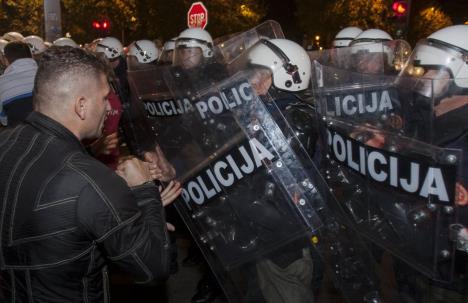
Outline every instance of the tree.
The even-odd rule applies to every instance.
[[[134,31],[131,32],[132,37],[167,40],[176,36],[187,27],[187,13],[193,1],[189,0],[174,0],[170,1],[158,0],[149,0],[145,1],[140,1],[136,9],[137,24]],[[204,3],[209,12],[209,21],[207,29],[213,37],[230,34],[236,32],[242,31],[257,25],[266,13],[266,7],[260,0],[246,0],[242,2],[231,0],[211,0]]]
[[[339,29],[349,26],[356,26],[364,29],[373,28],[378,28],[386,31],[391,34],[395,34],[396,28],[393,22],[389,22],[393,16],[391,6],[387,0],[375,0],[371,1],[365,0],[342,0],[330,1],[322,0],[313,2],[309,0],[295,0],[298,7],[298,19],[300,23],[300,28],[307,34],[312,37],[320,33],[328,47]]]
[[[419,11],[417,15],[413,20],[410,38],[412,42],[416,42],[420,39],[425,38],[434,32],[442,28],[452,25],[452,21],[440,8],[433,6],[429,6]]]
[[[107,1],[101,0],[61,0],[62,12],[62,30],[63,34],[69,33],[73,39],[79,43],[85,43],[105,34],[117,37],[127,44],[136,39],[150,39],[159,38],[166,40],[178,35],[186,26],[186,14],[193,0],[111,0]],[[214,37],[225,35],[245,30],[256,26],[266,14],[266,7],[263,0],[244,0],[240,2],[233,0],[211,0],[205,1],[205,5],[209,11],[209,23],[207,29]],[[0,26],[5,31],[18,31],[25,34],[35,34],[43,36],[43,0],[2,0],[0,4]],[[104,19],[110,21],[110,33],[98,32],[92,28],[92,21]]]
[[[42,0],[7,0],[5,1],[0,1],[0,28],[5,32],[14,31],[19,32],[26,36],[31,34],[42,35],[43,33],[43,17]]]
[[[216,0],[207,2],[205,4],[209,12],[209,23],[207,29],[214,37],[233,33],[243,31],[258,25],[260,21],[266,14],[266,9],[263,3],[256,0],[244,0],[240,2],[233,0]],[[189,4],[187,8],[190,6],[191,1],[185,1]]]
[[[106,19],[110,21],[110,35],[114,36],[122,40],[126,40],[126,30],[133,24],[132,17],[135,18],[136,10],[136,0],[118,0],[108,1],[86,0],[74,1],[76,0],[62,0],[62,29],[63,33],[70,33],[73,39],[80,43],[89,42],[102,34],[91,31],[91,25],[93,20]]]

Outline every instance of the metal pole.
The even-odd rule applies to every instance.
[[[58,38],[62,37],[61,14],[60,0],[44,0],[43,4],[44,10],[44,24],[45,40],[51,42]]]

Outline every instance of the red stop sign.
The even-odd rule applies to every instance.
[[[208,11],[202,2],[194,2],[188,11],[187,16],[187,24],[189,28],[200,28],[204,29],[207,26],[208,22]]]

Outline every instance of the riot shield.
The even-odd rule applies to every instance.
[[[404,97],[402,93],[396,86],[396,77],[383,74],[365,74],[335,67],[323,65],[316,61],[314,62],[315,71],[315,77],[313,83],[315,96],[315,103],[320,114],[326,117],[333,117],[341,121],[347,121],[354,123],[369,125],[389,131],[397,132],[402,132],[404,127],[403,123],[404,109]]]
[[[179,122],[187,136],[180,146],[181,153],[167,156],[178,169],[179,178],[184,182],[182,196],[184,202],[175,205],[195,238],[231,302],[258,302],[259,298],[268,302],[272,300],[262,281],[274,282],[274,268],[280,264],[283,269],[296,261],[303,262],[305,257],[302,253],[314,249],[324,258],[332,260],[335,283],[349,302],[378,300],[378,284],[370,269],[372,264],[366,250],[341,218],[340,210],[331,205],[329,191],[310,158],[295,136],[287,121],[270,96],[257,96],[250,84],[251,74],[242,72],[198,93],[192,101],[192,110],[181,116]],[[306,293],[307,301],[313,300],[310,285],[297,290],[301,293]],[[180,89],[177,78],[172,83],[168,77],[166,83],[175,90]],[[294,302],[292,298],[284,292],[282,302]],[[315,246],[311,245],[311,238],[315,239]],[[182,94],[186,91],[182,89],[176,93]],[[164,150],[164,143],[160,143]]]
[[[379,302],[378,283],[371,269],[372,263],[368,253],[340,212],[339,205],[333,202],[325,183],[271,96],[257,96],[252,88],[250,72],[245,71],[229,76],[236,68],[221,76],[211,71],[212,65],[223,66],[224,60],[223,51],[215,47],[213,56],[193,71],[176,64],[173,68],[159,70],[158,76],[140,72],[128,73],[133,86],[146,86],[137,89],[140,100],[149,100],[160,105],[162,114],[151,118],[152,124],[167,129],[166,135],[156,126],[157,142],[177,172],[177,177],[183,184],[182,200],[176,203],[176,207],[198,244],[230,302],[309,302],[313,300],[311,276],[311,250],[332,261],[335,285],[349,302]],[[304,274],[304,279],[291,288],[286,281],[294,269],[297,265]],[[155,87],[162,74],[163,84]],[[167,90],[171,96],[167,100]]]
[[[307,52],[312,61],[317,61],[323,65],[340,69],[367,74],[382,75],[380,74],[394,75],[401,71],[411,54],[411,47],[405,40],[393,40],[388,42],[372,43],[364,45],[327,49]],[[323,79],[333,81],[336,78]],[[329,86],[325,82],[324,86]]]
[[[237,66],[235,62],[239,60],[241,56],[256,43],[261,39],[267,39],[284,38],[283,32],[280,26],[276,21],[269,20],[247,31],[220,41],[216,45],[219,49],[221,56],[224,58],[224,62],[231,67]],[[239,64],[243,64],[242,60]]]
[[[175,205],[198,244],[229,299],[233,302],[255,302],[257,297],[263,294],[257,281],[268,279],[268,273],[277,265],[271,260],[279,260],[281,255],[300,253],[310,245],[307,236],[309,228],[307,222],[317,228],[321,225],[309,203],[322,203],[311,180],[307,182],[302,165],[288,152],[288,143],[271,120],[264,121],[269,115],[265,110],[254,108],[262,103],[253,92],[248,81],[242,76],[229,78],[194,94],[184,97],[187,92],[186,87],[180,84],[176,74],[168,74],[167,80],[174,92],[174,99],[190,104],[191,110],[180,116],[177,122],[183,130],[185,139],[180,144],[178,153],[167,154],[168,158],[177,168],[179,178],[183,183],[182,203]],[[294,171],[301,172],[305,186],[298,185],[293,175]],[[265,134],[265,127],[277,132]],[[199,80],[194,79],[192,84],[197,85]],[[175,76],[172,82],[168,76]],[[161,145],[165,150],[165,141]]]
[[[329,81],[325,87],[316,78],[315,91],[321,105],[323,139],[327,154],[323,167],[327,175],[327,180],[337,199],[360,233],[375,244],[431,279],[449,282],[454,273],[455,247],[450,235],[453,226],[458,223],[458,214],[461,209],[457,202],[457,190],[463,183],[461,179],[463,156],[467,146],[446,144],[458,140],[460,131],[447,135],[448,129],[441,124],[449,118],[461,122],[465,105],[445,118],[438,110],[445,102],[439,98],[431,98],[422,94],[416,88],[431,86],[431,91],[443,84],[437,82],[442,81],[450,87],[450,80],[417,79],[418,85],[414,85],[416,80],[380,75],[373,80],[362,74],[348,72],[316,63],[317,70],[325,77],[343,72],[345,80]],[[458,124],[462,134],[466,128]]]

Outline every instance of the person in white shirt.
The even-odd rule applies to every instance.
[[[28,44],[20,41],[8,42],[4,49],[5,60],[7,65],[4,74],[0,76],[0,123],[5,126],[8,125],[13,125],[22,120],[32,111],[32,95],[35,77],[37,69],[37,64],[33,58]]]

